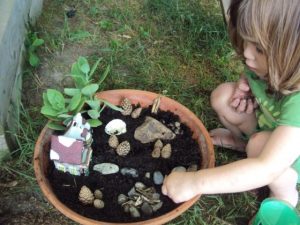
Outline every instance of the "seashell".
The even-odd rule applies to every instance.
[[[168,144],[164,146],[161,151],[161,157],[166,159],[169,158],[170,158],[172,151],[171,146],[172,145]]]
[[[94,200],[94,196],[90,189],[88,187],[84,185],[85,186],[82,186],[80,191],[79,194],[79,201],[83,203],[84,204],[92,204]]]
[[[137,218],[141,216],[140,213],[136,207],[132,206],[130,206],[129,209],[129,211],[131,215],[133,218]]]
[[[108,141],[109,146],[113,148],[117,148],[118,144],[119,146],[119,141],[116,135],[111,135]]]
[[[118,204],[122,205],[124,203],[128,200],[128,197],[127,196],[123,194],[119,194],[118,197]]]
[[[161,154],[161,149],[160,148],[156,148],[152,151],[151,156],[154,158],[159,158]]]
[[[163,146],[163,144],[161,140],[159,138],[155,143],[154,145],[154,149],[157,148],[161,149]]]
[[[133,111],[131,114],[131,117],[135,119],[139,117],[142,111],[142,107],[139,107],[134,110]]]
[[[93,203],[95,208],[101,209],[104,208],[104,204],[105,205],[103,201],[99,199],[95,199]]]
[[[128,141],[124,141],[122,142],[117,146],[116,153],[121,156],[126,156],[130,151],[130,143]]]
[[[127,129],[126,131],[126,123],[123,121],[119,119],[113,119],[115,120],[111,120],[105,127],[105,132],[109,135],[118,135],[126,133]]]
[[[96,199],[102,199],[103,198],[103,194],[101,190],[98,189],[94,191],[94,195]]]
[[[132,106],[130,100],[128,98],[124,98],[121,103],[121,106],[123,110],[122,115],[126,116],[131,114],[132,110]]]

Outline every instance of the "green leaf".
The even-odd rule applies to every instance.
[[[58,118],[66,119],[69,118],[73,118],[73,115],[65,114],[62,114],[58,115]]]
[[[98,90],[99,86],[98,84],[91,84],[85,87],[81,90],[82,94],[84,94],[86,96],[91,96]]]
[[[76,109],[77,108],[81,101],[81,94],[80,92],[76,94],[72,97],[72,98],[68,106],[69,111],[72,111]]]
[[[69,96],[74,96],[79,93],[80,94],[81,93],[80,89],[74,88],[64,88],[64,93]]]
[[[97,100],[87,100],[86,102],[91,108],[92,109],[97,110],[97,112],[100,108],[100,100],[96,99]]]
[[[109,64],[106,68],[106,69],[102,75],[101,75],[99,80],[98,83],[100,86],[101,84],[104,80],[105,80],[107,76],[110,71],[110,66]]]
[[[50,102],[48,100],[46,92],[44,92],[42,96],[43,98],[44,107],[45,106],[51,106]]]
[[[46,105],[47,106],[43,106],[41,109],[41,113],[46,116],[55,117],[57,116],[59,112],[55,110],[50,106]]]
[[[113,109],[114,110],[122,112],[124,110],[122,108],[118,107],[115,105],[114,105],[111,103],[105,100],[101,99],[100,98],[100,102],[102,102],[107,106]]]
[[[66,128],[67,127],[58,124],[51,121],[52,122],[49,122],[47,123],[47,127],[51,128],[49,129],[58,130],[65,130]]]
[[[88,82],[83,76],[77,75],[72,75],[72,77],[75,83],[75,86],[78,88],[82,88],[88,84]]]
[[[80,65],[76,62],[72,64],[71,70],[71,74],[72,76],[75,75],[80,76],[84,75],[80,69]]]
[[[84,64],[80,66],[80,70],[85,74],[87,75],[89,73],[90,69],[90,67],[88,63]]]
[[[100,113],[96,110],[88,110],[88,112],[87,112],[89,116],[93,119],[96,119],[100,117]]]
[[[85,100],[85,98],[81,98],[81,100],[77,107],[73,112],[75,114],[79,112],[81,112],[82,109],[85,103],[86,98]]]
[[[99,64],[102,59],[103,58],[99,58],[94,64],[92,67],[92,68],[89,74],[89,78],[91,79]]]
[[[96,119],[88,119],[87,121],[90,125],[92,127],[97,127],[103,124],[102,123],[100,120]]]
[[[63,122],[64,125],[66,126],[72,121],[73,117],[73,116],[69,118],[66,118]]]
[[[35,53],[31,52],[29,52],[29,62],[32,67],[36,67],[38,66],[40,61],[38,57]]]
[[[44,40],[42,39],[37,38],[37,40],[36,38],[32,44],[32,46],[36,47],[40,46],[44,44]]]
[[[47,92],[47,98],[53,108],[54,109],[60,111],[65,109],[65,100],[62,94],[58,91],[54,89],[48,89]]]

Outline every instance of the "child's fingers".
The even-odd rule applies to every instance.
[[[238,86],[238,88],[242,91],[248,92],[250,90],[249,85],[245,82],[240,82]]]
[[[245,112],[247,106],[247,102],[246,99],[242,99],[244,100],[241,100],[239,106],[237,108],[237,112],[241,113],[244,112]]]
[[[238,107],[240,103],[240,99],[238,98],[234,99],[233,100],[230,104],[231,107],[236,108]]]
[[[246,113],[249,114],[253,113],[254,109],[254,105],[252,99],[248,99],[247,102],[247,106]]]

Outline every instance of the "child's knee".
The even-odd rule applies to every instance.
[[[233,93],[234,87],[234,83],[222,83],[211,93],[210,100],[211,105],[213,109],[217,112],[225,108],[223,107],[229,106],[229,101]]]

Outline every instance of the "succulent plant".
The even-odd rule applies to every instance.
[[[122,156],[126,156],[130,151],[130,143],[128,141],[124,141],[120,143],[117,147],[116,151],[118,155]]]

